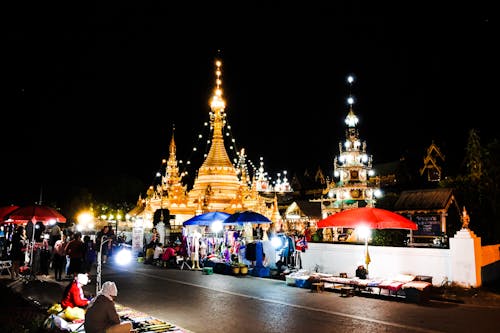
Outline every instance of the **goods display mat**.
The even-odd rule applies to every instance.
[[[116,304],[117,313],[122,321],[131,321],[134,332],[141,333],[159,333],[163,332],[176,333],[185,333],[185,331],[178,327],[174,325],[155,318],[145,313],[123,306],[119,304]]]

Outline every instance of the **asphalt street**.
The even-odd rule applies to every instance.
[[[244,276],[239,277],[219,274],[205,275],[199,271],[168,269],[137,263],[127,267],[104,265],[102,281],[115,280],[119,289],[117,302],[175,325],[187,332],[225,331],[252,332],[348,331],[354,329],[376,332],[452,332],[467,331],[474,327],[484,332],[493,332],[500,312],[500,295],[480,289],[449,293],[447,301],[435,297],[425,304],[414,304],[401,299],[382,297],[342,297],[336,292],[314,293],[307,289],[287,286],[282,280]],[[51,277],[37,276],[36,280],[27,283],[17,282],[11,284],[10,289],[38,304],[40,308],[46,308],[59,301],[64,287],[69,281],[57,282]],[[84,289],[87,294],[95,294],[95,275]],[[3,286],[11,282],[2,276]]]

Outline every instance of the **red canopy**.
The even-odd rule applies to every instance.
[[[337,227],[356,228],[360,226],[366,226],[372,229],[404,229],[417,230],[417,224],[399,214],[383,209],[371,207],[365,207],[361,208],[354,208],[342,211],[331,215],[317,222],[318,228]]]
[[[6,222],[21,224],[31,221],[34,223],[37,222],[42,222],[45,224],[52,222],[66,223],[66,218],[54,208],[48,206],[38,205],[35,204],[21,207],[13,211],[8,215],[8,219]]]
[[[19,206],[15,205],[10,205],[8,206],[0,207],[0,222],[2,222],[6,219],[9,214],[19,208]]]

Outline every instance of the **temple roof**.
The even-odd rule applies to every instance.
[[[448,210],[449,207],[455,200],[452,189],[448,188],[440,188],[436,189],[431,189],[411,190],[403,191],[400,195],[394,206],[394,210],[401,213],[403,212],[426,211],[437,211]]]

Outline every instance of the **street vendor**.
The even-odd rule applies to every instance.
[[[84,308],[88,305],[90,300],[84,297],[83,286],[87,285],[89,281],[88,274],[78,274],[73,280],[66,288],[63,293],[62,302],[61,300],[61,305],[64,309],[68,307],[79,307]]]
[[[363,265],[359,265],[356,270],[354,275],[360,279],[366,279],[368,274],[367,270],[366,269]]]
[[[112,333],[130,332],[132,326],[130,322],[125,322],[121,323],[119,316],[116,309],[114,299],[117,295],[118,291],[115,283],[110,281],[104,282],[100,291],[93,301],[89,305],[85,315],[84,327],[86,333],[103,333],[114,332]]]

